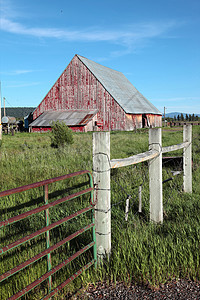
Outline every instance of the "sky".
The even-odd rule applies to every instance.
[[[134,86],[163,113],[166,106],[166,113],[177,112],[200,114],[200,0],[103,0],[99,1],[89,0],[78,0],[74,1],[62,0],[0,0],[0,66],[1,98],[5,97],[6,107],[37,107],[42,100],[75,55],[78,54],[94,61],[123,73]]]

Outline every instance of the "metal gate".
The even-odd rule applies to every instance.
[[[1,192],[0,193],[0,197],[7,196],[40,187],[44,187],[44,205],[28,211],[0,222],[0,228],[4,227],[24,219],[40,212],[45,211],[46,222],[46,226],[37,231],[26,236],[0,249],[0,255],[4,254],[10,250],[15,248],[35,238],[44,233],[46,233],[46,250],[41,252],[1,275],[0,276],[0,282],[1,282],[12,276],[42,258],[46,256],[47,260],[47,272],[39,278],[19,291],[8,299],[18,299],[25,295],[46,280],[48,280],[48,294],[41,299],[48,299],[57,293],[84,271],[94,264],[96,268],[97,259],[96,254],[95,224],[94,221],[94,198],[93,193],[94,191],[92,174],[89,171],[85,170],[42,181]],[[77,192],[49,203],[49,198],[48,185],[52,183],[60,181],[77,176],[82,175],[86,173],[89,177],[89,188]],[[92,231],[92,241],[81,249],[56,266],[52,268],[51,259],[51,252],[70,241],[76,237],[89,230],[90,228]],[[91,211],[91,223],[65,238],[54,245],[50,246],[50,230],[89,211]],[[49,209],[57,205],[76,198],[89,193],[90,199],[89,206],[86,207],[62,219],[50,224],[49,215]],[[92,247],[93,247],[93,258],[79,270],[52,290],[52,275],[64,267]]]

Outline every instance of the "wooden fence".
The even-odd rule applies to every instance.
[[[111,168],[118,168],[140,163],[145,161],[149,161],[149,180],[150,202],[150,220],[155,223],[162,223],[163,221],[162,169],[162,153],[165,153],[178,150],[183,148],[183,188],[184,192],[192,193],[192,125],[184,125],[183,130],[183,142],[180,144],[164,147],[162,147],[162,129],[160,128],[149,129],[149,150],[145,152],[123,159],[114,159],[110,160],[110,132],[93,132],[93,173],[95,190],[94,191],[94,196],[96,200],[95,213],[96,232],[97,256],[100,261],[103,256],[111,254],[111,223],[110,172]]]

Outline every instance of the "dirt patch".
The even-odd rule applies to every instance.
[[[97,283],[96,286],[92,285],[89,286],[88,289],[77,296],[76,296],[71,299],[123,299],[129,300],[154,299],[158,300],[163,299],[171,299],[176,300],[174,299],[185,300],[200,299],[200,282],[194,282],[190,280],[181,279],[179,280],[174,280],[169,283],[160,286],[159,288],[153,289],[147,286],[132,284],[128,287],[123,283],[112,284],[102,283]]]

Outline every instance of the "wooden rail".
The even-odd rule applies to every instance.
[[[119,159],[113,159],[110,161],[111,167],[112,168],[116,168],[123,167],[135,164],[149,160],[155,158],[159,155],[159,152],[155,150],[150,150],[133,156],[127,157],[129,158]]]
[[[153,150],[149,150],[149,151],[128,157],[129,158],[117,159],[112,159],[110,162],[111,169],[112,168],[116,168],[123,167],[131,165],[140,163],[146,161],[150,160],[159,156],[159,151]],[[163,147],[162,148],[162,153],[165,153],[179,150],[180,149],[186,148],[191,144],[188,142],[182,142],[184,143],[180,143],[180,144]]]
[[[162,148],[162,153],[165,153],[178,150],[181,149],[186,148],[191,144],[188,142],[184,142],[176,145],[167,146]]]

